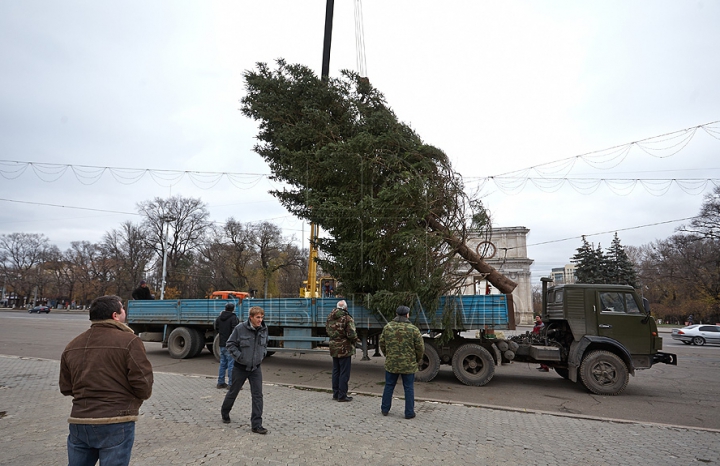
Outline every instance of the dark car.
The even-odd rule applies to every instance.
[[[29,313],[44,313],[49,314],[50,310],[50,307],[40,305],[42,306],[36,306],[28,310]]]

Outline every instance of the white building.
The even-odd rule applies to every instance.
[[[575,283],[576,279],[575,273],[576,269],[575,264],[566,264],[564,267],[552,268],[551,275],[554,281],[553,285],[570,284]]]
[[[530,230],[524,227],[506,227],[504,228],[493,228],[490,238],[480,237],[477,233],[469,235],[467,244],[479,253],[484,256],[487,263],[518,284],[512,294],[513,297],[515,324],[520,325],[532,324],[533,318],[532,292],[530,266],[534,261],[527,257],[526,237]],[[475,294],[500,293],[480,273],[474,272],[465,282],[462,294]]]

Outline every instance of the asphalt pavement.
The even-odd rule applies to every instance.
[[[621,464],[676,465],[720,462],[720,430],[694,428],[555,414],[536,411],[495,409],[470,405],[416,400],[416,419],[404,420],[401,399],[396,399],[389,415],[385,417],[380,414],[380,398],[376,395],[356,393],[351,403],[334,403],[329,392],[269,384],[264,385],[265,412],[263,425],[270,431],[266,436],[250,432],[250,394],[248,388],[242,391],[231,414],[232,424],[222,424],[219,410],[226,391],[215,388],[215,377],[156,373],[153,395],[141,408],[132,460],[133,465],[324,465],[345,464],[420,465],[429,464],[570,465],[616,465]],[[71,407],[71,399],[60,394],[57,388],[59,361],[0,355],[0,465],[66,465],[67,418]],[[402,387],[396,387],[396,394],[402,395]]]

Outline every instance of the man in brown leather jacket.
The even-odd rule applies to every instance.
[[[126,313],[121,300],[118,296],[101,296],[91,303],[89,313],[92,327],[69,343],[62,354],[59,381],[60,392],[64,395],[73,397],[73,404],[69,421],[69,434],[67,442],[69,464],[94,464],[99,460],[100,464],[125,465],[129,464],[134,439],[135,425],[142,402],[151,396],[153,381],[152,367],[146,355],[143,343],[125,323]]]

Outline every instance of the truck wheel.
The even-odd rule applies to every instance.
[[[470,386],[482,386],[488,383],[494,375],[494,360],[488,351],[480,345],[474,344],[467,344],[460,347],[453,356],[452,361],[452,365],[453,371],[457,379],[463,383]]]
[[[221,357],[221,353],[219,343],[220,338],[219,333],[215,335],[212,345],[212,352],[217,362],[218,361],[219,362]]]
[[[702,346],[705,344],[705,340],[703,337],[697,336],[693,338],[692,342],[693,344],[698,346]]]
[[[194,341],[198,339],[197,333],[193,330],[185,327],[176,327],[170,334],[168,338],[168,348],[171,358],[178,359],[186,359],[192,357],[196,349]]]
[[[425,343],[424,348],[424,354],[422,360],[418,365],[418,371],[415,375],[415,380],[422,382],[428,382],[434,379],[439,371],[440,365],[440,359],[436,349],[428,343]]]
[[[599,395],[607,395],[612,396],[620,394],[626,387],[629,379],[628,369],[622,359],[613,353],[606,351],[593,351],[584,358],[580,368],[580,377],[583,384],[589,391]]]
[[[194,347],[194,351],[191,357],[196,357],[200,355],[205,346],[205,336],[203,331],[195,329],[193,329],[195,334],[195,338],[193,340]]]
[[[569,370],[566,368],[556,368],[558,367],[554,368],[554,369],[558,375],[565,379],[568,379],[569,377]]]

